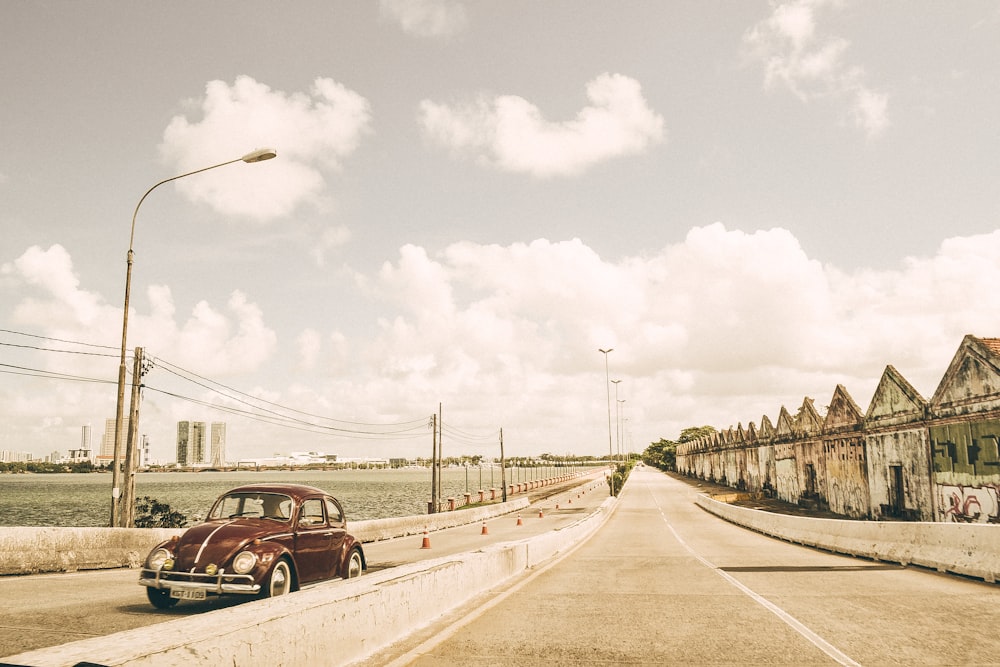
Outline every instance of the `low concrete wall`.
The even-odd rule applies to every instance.
[[[981,579],[994,584],[1000,578],[1000,527],[990,525],[928,522],[882,522],[824,519],[785,515],[726,504],[701,495],[696,501],[702,508],[731,522],[780,539],[839,553],[906,565],[912,564]]]
[[[235,606],[119,633],[6,657],[6,663],[39,667],[60,667],[85,662],[111,666],[211,665],[228,664],[340,665],[357,662],[434,621],[440,616],[584,540],[597,530],[610,515],[616,500],[610,497],[591,515],[567,527],[524,540],[499,544],[476,551],[393,568],[352,580],[321,585],[293,595]]]
[[[184,529],[143,529],[76,527],[0,527],[0,575],[13,575],[129,567],[139,567],[150,550],[160,542],[182,533]],[[348,530],[363,542],[369,542],[432,531],[475,522],[520,510],[530,505],[528,498],[520,498],[516,500],[446,513],[350,522]]]
[[[25,574],[128,567],[139,567],[153,545],[183,531],[174,529],[96,528],[74,527],[0,527],[0,575]]]

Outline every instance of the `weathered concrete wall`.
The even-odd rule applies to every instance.
[[[23,574],[128,567],[139,567],[153,545],[183,531],[174,529],[86,528],[80,527],[0,527],[0,575]]]
[[[1000,579],[1000,531],[991,526],[924,522],[884,522],[818,519],[765,512],[726,504],[701,495],[695,502],[704,509],[730,521],[765,534],[793,542],[845,554],[906,565],[913,564],[962,575],[980,578],[992,583]]]
[[[0,575],[26,574],[129,567],[139,567],[150,550],[160,542],[182,533],[184,529],[138,529],[116,528],[50,527],[0,527]],[[530,505],[527,497],[515,500],[471,509],[444,513],[353,522],[349,523],[349,530],[363,543],[432,531],[475,522],[520,510]]]
[[[1000,419],[972,419],[968,417],[959,417],[947,423],[933,426],[929,430],[929,434],[934,470],[934,491],[938,520],[974,523],[1000,523],[1000,452],[997,445],[1000,440]]]
[[[892,516],[890,484],[894,483],[892,468],[898,468],[902,477],[903,495],[897,512],[905,517],[911,517],[919,521],[933,521],[935,517],[932,484],[930,472],[931,468],[926,428],[906,428],[898,430],[872,433],[866,436],[866,447],[868,458],[868,480],[870,493],[871,515],[873,519],[898,518]]]
[[[427,625],[476,596],[573,547],[596,531],[610,515],[617,499],[608,498],[598,511],[570,526],[525,540],[496,545],[476,551],[386,570],[353,580],[318,587],[291,595],[237,606],[157,624],[154,633],[147,627],[6,657],[4,661],[36,667],[63,667],[84,661],[109,666],[239,665],[250,664],[303,665],[341,664],[359,661],[395,641]]]
[[[870,502],[869,486],[864,437],[853,434],[845,437],[836,437],[825,439],[823,445],[827,479],[826,500],[831,511],[853,518],[865,518],[869,516]]]

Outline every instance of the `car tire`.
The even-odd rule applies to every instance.
[[[156,608],[162,610],[169,609],[176,605],[179,600],[175,598],[171,598],[169,589],[158,589],[147,587],[146,591],[149,602]]]
[[[267,598],[280,596],[292,592],[293,578],[290,565],[286,559],[279,559],[266,578],[262,585],[260,593],[260,598]]]
[[[364,568],[364,562],[360,550],[355,548],[351,550],[348,558],[346,578],[348,579],[360,577]]]

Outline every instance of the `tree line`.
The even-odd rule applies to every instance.
[[[676,471],[676,449],[679,444],[698,439],[717,432],[713,426],[700,426],[698,427],[689,427],[682,430],[679,437],[676,441],[663,438],[656,442],[651,443],[644,451],[640,459],[646,464],[667,471]]]

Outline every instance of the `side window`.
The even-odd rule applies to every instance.
[[[326,499],[325,503],[326,503],[327,514],[331,524],[342,524],[344,521],[343,513],[338,505],[330,499]]]
[[[325,524],[323,509],[323,499],[309,499],[303,502],[299,524],[302,526],[315,526]]]

